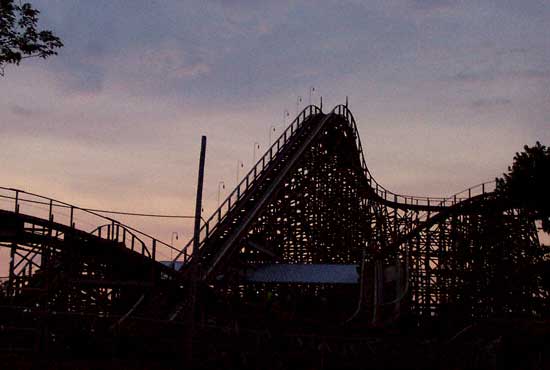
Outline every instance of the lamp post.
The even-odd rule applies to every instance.
[[[219,181],[218,184],[217,201],[218,209],[220,205],[220,195],[221,189],[225,189],[225,185],[224,181]]]
[[[253,165],[255,165],[256,161],[256,150],[259,149],[260,149],[260,144],[258,142],[254,142],[253,155]]]
[[[312,96],[315,91],[315,87],[311,86],[309,90],[309,103],[307,104],[311,105],[312,103]]]
[[[302,102],[302,97],[300,96],[297,97],[296,106],[296,116],[298,116],[299,112],[299,107]]]
[[[289,114],[288,110],[284,110],[283,115],[283,129],[286,129],[286,118],[289,117],[290,114]]]
[[[170,254],[171,262],[173,259],[173,251],[174,245],[173,247],[174,241],[174,237],[175,235],[177,241],[179,236],[178,233],[179,232],[172,232],[171,239],[171,245],[172,249],[170,250]]]
[[[236,184],[238,187],[239,183],[239,174],[240,168],[242,168],[244,167],[244,163],[240,160],[237,160],[236,178]]]
[[[271,125],[269,128],[269,147],[271,147],[272,141],[272,132],[273,134],[276,130],[276,126],[275,125]]]

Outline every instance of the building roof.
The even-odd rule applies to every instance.
[[[266,264],[259,265],[247,271],[246,280],[250,282],[273,283],[295,283],[326,284],[330,283],[339,284],[356,284],[359,280],[358,266],[349,264]],[[181,268],[182,262],[178,261],[173,264],[175,269]],[[161,263],[167,266],[171,266],[172,261],[161,261]]]
[[[286,283],[307,283],[318,284],[325,283],[348,284],[356,284],[359,280],[359,275],[357,269],[357,265],[331,264],[267,264],[259,266],[247,274],[247,280],[253,282]]]

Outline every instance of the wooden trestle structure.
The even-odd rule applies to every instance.
[[[160,263],[155,249],[170,246],[101,214],[16,189],[0,188],[0,246],[10,250],[9,276],[5,279],[0,300],[0,346],[6,353],[103,353],[106,357],[131,353],[141,357],[172,359],[181,351],[188,320],[189,282],[198,280],[194,356],[203,367],[223,366],[235,353],[240,367],[260,367],[261,361],[298,364],[311,354],[319,367],[329,367],[328,352],[339,365],[353,367],[368,357],[404,342],[410,352],[419,351],[418,343],[411,345],[409,333],[455,332],[481,320],[518,319],[543,320],[549,317],[549,291],[544,287],[539,269],[545,259],[534,219],[528,211],[511,207],[492,193],[493,183],[482,184],[447,198],[418,197],[395,194],[377,183],[367,167],[354,117],[346,105],[339,105],[326,115],[317,106],[309,106],[302,111],[201,228],[199,248],[191,259],[191,240],[172,263]],[[74,222],[80,215],[95,227],[86,231]],[[273,353],[273,343],[283,347],[285,361]],[[349,280],[333,278],[344,270],[349,272]],[[323,352],[322,360],[313,353]]]

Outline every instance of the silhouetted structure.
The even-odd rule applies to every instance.
[[[2,197],[11,201],[14,209],[0,212],[0,243],[11,249],[10,275],[5,284],[0,319],[15,332],[24,328],[21,343],[14,343],[14,336],[4,336],[5,346],[36,351],[78,352],[150,354],[168,361],[170,355],[182,351],[189,301],[186,293],[192,271],[198,271],[195,349],[194,355],[204,367],[237,366],[244,368],[298,366],[345,367],[390,365],[386,355],[398,351],[409,353],[408,366],[426,368],[426,362],[415,364],[411,357],[433,354],[418,338],[438,334],[457,343],[467,335],[460,330],[482,320],[495,331],[504,319],[548,319],[548,294],[536,269],[543,257],[533,216],[526,210],[515,208],[492,193],[493,184],[482,184],[445,199],[394,194],[377,183],[368,170],[353,114],[342,104],[326,115],[317,106],[308,106],[297,117],[201,228],[199,248],[191,259],[191,240],[174,262],[156,262],[155,250],[160,242],[112,220],[89,233],[74,227],[74,212],[100,218],[90,211],[6,188]],[[20,209],[22,205],[46,206],[44,217],[32,216]],[[64,224],[51,216],[62,209],[70,215]],[[518,324],[521,330],[533,333],[530,329]],[[544,326],[540,335],[549,335]]]

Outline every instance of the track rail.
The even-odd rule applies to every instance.
[[[77,231],[77,223],[80,227],[80,231],[108,240],[124,244],[128,248],[141,254],[150,259],[157,260],[157,248],[161,246],[175,251],[179,250],[164,242],[150,235],[124,224],[113,218],[105,216],[97,212],[58,200],[37,194],[14,188],[0,187],[0,210],[8,211],[25,216],[30,216],[63,225]]]
[[[239,201],[244,197],[245,193],[251,189],[268,168],[270,164],[285,147],[302,127],[304,122],[311,117],[318,114],[322,114],[321,108],[313,105],[309,105],[296,117],[251,169],[243,178],[235,188],[223,202],[203,224],[200,230],[200,236],[199,249],[203,246],[206,239],[215,232],[218,226],[223,223]],[[179,252],[173,260],[173,263],[177,261],[183,256],[184,263],[190,260],[193,240],[192,238]]]
[[[473,186],[447,197],[431,197],[399,194],[388,190],[377,181],[372,174],[367,165],[360,137],[354,116],[347,105],[339,105],[334,108],[332,112],[344,118],[354,133],[357,148],[360,154],[361,163],[365,176],[366,181],[377,199],[386,205],[396,208],[437,211],[447,207],[451,206],[478,195],[492,192],[494,189],[495,181],[484,182]]]
[[[354,116],[347,105],[338,105],[328,114],[335,118],[344,119],[353,133],[356,147],[360,156],[360,161],[366,184],[373,198],[386,206],[400,209],[417,211],[436,212],[446,209],[474,197],[492,192],[494,188],[495,181],[484,182],[447,197],[432,197],[398,194],[387,189],[377,182],[368,167]],[[319,106],[310,105],[300,112],[285,130],[251,169],[224,201],[203,224],[200,230],[199,241],[199,250],[204,246],[206,242],[216,231],[219,226],[224,223],[236,206],[261,179],[262,175],[269,169],[273,162],[279,160],[279,155],[299,133],[307,120],[313,116],[324,114]],[[184,264],[190,261],[193,239],[191,239],[179,252],[173,260],[173,266],[182,259]],[[304,145],[309,145],[311,140],[306,140]],[[316,136],[318,131],[309,133]],[[329,119],[323,122],[328,123]]]

